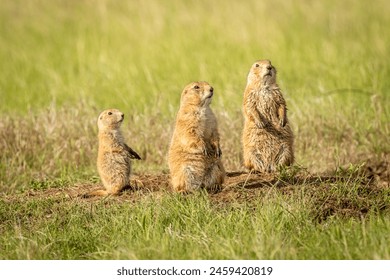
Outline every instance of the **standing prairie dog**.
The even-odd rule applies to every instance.
[[[98,134],[99,142],[97,164],[99,174],[105,188],[105,190],[98,190],[90,193],[89,196],[94,195],[103,196],[113,194],[113,195],[117,194],[125,188],[130,187],[131,159],[141,159],[137,153],[124,143],[124,139],[120,130],[120,127],[124,119],[124,114],[116,109],[108,109],[101,113],[98,118]]]
[[[281,166],[287,166],[292,164],[294,160],[293,143],[293,134],[288,121],[286,103],[279,87],[276,83],[276,70],[269,60],[259,60],[252,65],[247,78],[247,83],[243,99],[243,111],[245,120],[242,138],[243,148],[244,165],[247,169],[264,173],[267,172],[275,172]]]
[[[168,155],[168,161],[173,189],[178,192],[188,192],[202,188],[211,189],[220,187],[223,183],[225,174],[225,170],[221,161],[221,154],[218,129],[216,117],[209,106],[213,95],[213,88],[206,82],[193,82],[186,86],[181,95],[180,107],[176,118],[176,122]]]

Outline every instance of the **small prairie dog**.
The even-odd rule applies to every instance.
[[[247,169],[264,173],[277,171],[278,167],[291,165],[294,161],[293,142],[293,134],[287,116],[286,102],[279,87],[276,83],[276,70],[269,60],[259,60],[252,65],[247,78],[247,83],[243,99],[244,127],[242,137],[244,165]]]
[[[213,88],[206,82],[193,82],[186,86],[182,92],[181,96],[180,107],[176,118],[176,122],[168,155],[168,163],[170,171],[172,187],[176,192],[190,192],[202,188],[211,189],[218,188],[223,184],[225,172],[221,159],[221,152],[217,122],[216,118],[209,106],[213,95]]]
[[[124,189],[130,187],[131,159],[141,159],[139,155],[127,145],[124,142],[120,127],[124,119],[124,114],[116,109],[107,109],[100,114],[98,118],[98,126],[99,132],[98,134],[99,142],[97,164],[99,174],[105,188],[105,190],[98,190],[91,193],[88,195],[98,195],[103,196],[112,194],[115,195]]]

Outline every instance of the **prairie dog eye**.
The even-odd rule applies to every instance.
[[[112,112],[108,112],[108,115],[112,115]]]
[[[199,89],[200,88],[197,84],[196,86],[195,84],[194,89]]]
[[[255,67],[259,67],[260,65],[256,63],[255,66]]]

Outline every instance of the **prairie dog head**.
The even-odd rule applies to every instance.
[[[124,119],[124,114],[120,111],[117,109],[107,109],[100,113],[99,117],[98,118],[98,125],[99,131],[106,130],[112,130],[119,129],[119,128],[121,124]]]
[[[272,65],[270,60],[257,60],[252,66],[249,72],[248,77],[248,84],[257,84],[260,86],[267,85],[271,85],[276,83],[276,72],[277,74],[276,68]]]
[[[204,107],[210,105],[213,94],[213,88],[209,83],[201,81],[202,82],[193,82],[187,85],[184,89],[181,95],[181,104],[184,105],[188,104],[198,106]]]

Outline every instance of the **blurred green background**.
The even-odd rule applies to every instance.
[[[279,71],[279,83],[290,102],[291,112],[299,111],[299,103],[311,98],[313,102],[322,97],[324,92],[340,89],[357,89],[382,96],[385,102],[389,101],[387,91],[390,81],[388,47],[390,43],[390,4],[386,1],[281,1],[235,1],[231,0],[201,1],[158,0],[138,1],[58,1],[39,0],[35,1],[3,0],[0,4],[0,65],[2,74],[0,78],[1,112],[22,114],[30,110],[37,111],[54,103],[59,106],[79,104],[80,100],[99,109],[118,107],[126,111],[144,112],[151,110],[176,110],[182,88],[188,83],[195,80],[206,80],[216,88],[216,103],[229,111],[240,108],[248,70],[255,59],[270,58]],[[365,93],[342,91],[343,100],[360,100],[354,106],[367,101]]]

